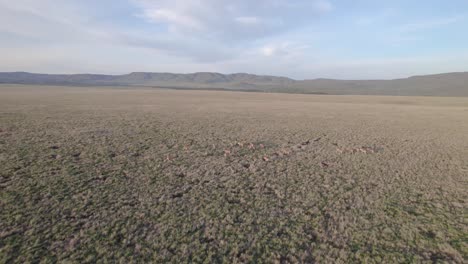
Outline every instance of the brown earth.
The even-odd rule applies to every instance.
[[[444,262],[463,263],[468,256],[468,98],[291,95],[231,92],[22,86],[2,85],[0,92],[0,263],[71,261],[81,263],[100,261],[117,262],[180,262],[337,263]]]

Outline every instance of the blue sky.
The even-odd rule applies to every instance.
[[[99,0],[0,0],[0,71],[25,71],[51,73],[95,73],[118,74],[136,71],[165,72],[188,72],[211,71],[225,73],[244,72],[286,76],[298,79],[317,78],[362,79],[389,79],[415,75],[468,70],[468,1],[464,0],[405,0],[385,1],[373,0],[256,0]]]

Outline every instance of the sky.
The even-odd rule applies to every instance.
[[[86,73],[121,74],[138,71],[187,73],[196,72],[247,73],[284,76],[299,79],[327,78],[346,79],[389,79],[436,73],[468,71],[468,0],[299,0],[58,0],[0,0],[0,71],[24,71],[44,73]]]

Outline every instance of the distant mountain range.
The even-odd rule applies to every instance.
[[[122,75],[78,74],[41,74],[22,72],[5,72],[0,74],[0,83],[15,84],[44,85],[85,86],[137,86],[179,89],[237,90],[242,91],[273,92],[321,94],[366,95],[391,95],[414,96],[468,96],[468,72],[450,73],[410,77],[402,79],[386,80],[339,80],[329,79],[295,80],[286,77],[268,76],[262,76],[244,73],[228,74],[205,72],[186,74],[136,72]]]

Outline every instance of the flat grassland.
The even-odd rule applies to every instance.
[[[348,96],[301,95],[121,88],[81,88],[2,85],[0,89],[0,263],[69,261],[79,263],[102,261],[128,263],[134,262],[279,263],[332,263],[447,262],[462,263],[468,256],[468,98]]]

